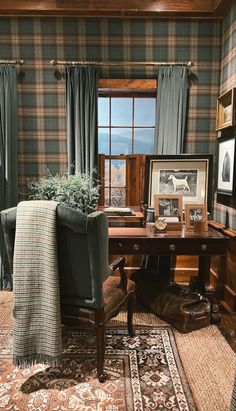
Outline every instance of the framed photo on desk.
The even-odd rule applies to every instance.
[[[150,208],[154,206],[154,198],[155,194],[168,196],[169,195],[182,195],[183,208],[186,203],[195,204],[208,204],[208,211],[210,211],[211,201],[211,184],[210,184],[212,173],[212,155],[208,154],[206,155],[182,154],[180,155],[150,155],[146,157],[145,191],[145,201]]]

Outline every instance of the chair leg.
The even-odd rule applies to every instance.
[[[127,321],[129,335],[132,336],[130,337],[134,336],[133,321],[133,316],[135,300],[135,295],[133,292],[128,299],[127,304]]]
[[[103,371],[104,366],[105,348],[105,325],[102,323],[96,325],[96,329],[97,349],[97,372],[98,378],[101,383],[105,381],[104,370]]]

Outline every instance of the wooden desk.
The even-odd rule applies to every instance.
[[[200,290],[204,293],[209,288],[210,282],[210,267],[212,255],[225,255],[229,238],[211,227],[209,227],[209,231],[201,234],[185,230],[172,232],[170,231],[163,233],[157,232],[152,225],[147,224],[147,228],[113,227],[109,227],[109,253],[112,255],[131,255],[135,254],[154,255],[199,255],[199,261],[198,274],[196,288]]]

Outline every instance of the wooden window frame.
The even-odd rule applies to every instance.
[[[144,171],[146,155],[142,154],[116,155],[109,155],[99,154],[99,173],[101,177],[101,185],[99,205],[103,206],[105,201],[105,162],[107,159],[112,160],[117,159],[126,161],[126,182],[124,187],[120,187],[110,186],[109,189],[116,188],[124,188],[126,191],[126,205],[129,206],[139,205],[143,200],[143,193],[145,169]],[[99,79],[99,91],[98,93],[99,97],[107,97],[111,98],[116,97],[129,97],[133,98],[133,103],[135,97],[145,98],[156,97],[157,87],[157,80],[151,79]],[[147,126],[134,127],[134,117],[132,120],[132,153],[134,148],[134,128],[147,128]],[[111,139],[109,142],[109,152],[111,152]],[[127,128],[127,126],[116,126],[116,128]],[[134,107],[132,107],[132,116],[134,116]],[[111,124],[109,124],[109,129],[112,129]],[[107,128],[107,126],[101,127],[98,128]]]

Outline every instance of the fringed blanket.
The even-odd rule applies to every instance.
[[[16,230],[13,266],[13,295],[14,299],[13,312],[13,363],[18,366],[26,366],[38,362],[46,363],[50,365],[56,365],[62,352],[62,343],[60,315],[60,300],[57,255],[56,220],[56,208],[59,203],[52,201],[23,201],[17,207]]]

